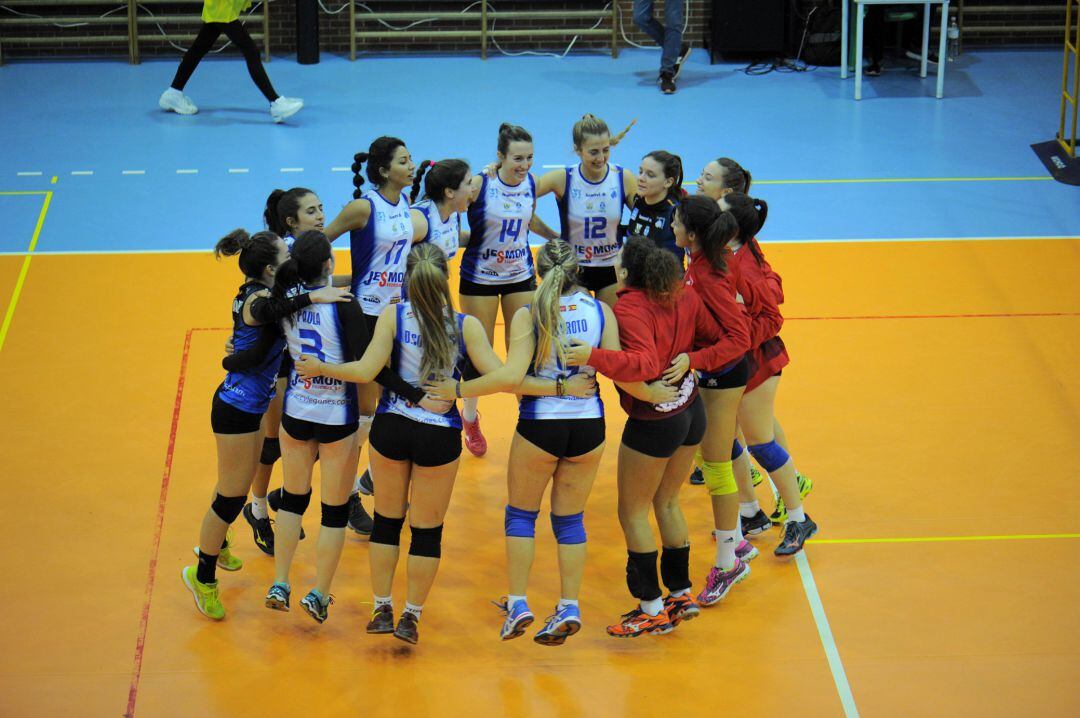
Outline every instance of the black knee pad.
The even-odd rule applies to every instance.
[[[373,519],[373,528],[369,539],[370,543],[376,543],[385,545],[400,546],[400,535],[405,521],[404,517],[395,519],[386,517],[375,511]]]
[[[312,494],[311,489],[305,494],[300,495],[291,493],[282,488],[280,510],[301,515],[305,513],[309,505]]]
[[[443,525],[431,528],[422,528],[410,527],[412,535],[409,553],[410,555],[434,558],[440,558]]]
[[[246,502],[246,496],[226,497],[217,493],[211,507],[217,516],[223,521],[228,524],[232,524],[241,513]]]
[[[679,548],[663,547],[660,558],[660,573],[663,584],[672,592],[687,589],[692,585],[689,576],[689,545]]]
[[[260,464],[268,466],[272,466],[281,456],[280,442],[278,438],[264,438],[260,458]]]
[[[349,516],[349,505],[347,501],[346,503],[339,505],[329,505],[325,503],[321,503],[322,520],[321,521],[322,526],[329,528],[344,528],[347,524]]]

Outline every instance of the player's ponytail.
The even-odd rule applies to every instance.
[[[387,183],[387,178],[382,174],[383,170],[389,171],[397,148],[405,146],[404,141],[395,137],[381,136],[372,142],[367,152],[358,153],[354,155],[354,162],[351,168],[353,173],[354,199],[359,198],[362,194],[361,187],[364,183],[364,177],[360,175],[363,169],[367,179],[378,189]]]
[[[455,312],[449,286],[446,255],[439,247],[427,242],[413,245],[407,259],[406,274],[409,300],[419,324],[422,352],[419,375],[425,380],[431,377],[446,377],[450,375],[457,356],[458,339]]]
[[[409,196],[409,200],[410,204],[414,203],[417,199],[419,195],[422,181],[426,172],[436,164],[431,160],[424,160],[417,171],[415,176]]]
[[[277,306],[284,306],[291,291],[303,284],[312,284],[324,278],[327,263],[332,257],[331,245],[325,234],[317,230],[309,230],[301,233],[294,243],[290,258],[278,267],[271,293],[271,299]],[[289,318],[290,324],[294,320],[290,314]]]
[[[438,204],[446,200],[446,190],[451,189],[456,189],[469,177],[470,171],[468,163],[459,159],[445,159],[437,162],[433,162],[428,166],[429,161],[425,161],[426,173],[424,177],[424,197]],[[413,201],[418,184],[422,175],[418,175],[414,185],[414,194],[409,201]]]
[[[738,162],[730,158],[723,157],[716,160],[717,164],[723,169],[722,188],[741,193],[748,193],[752,182],[751,173],[743,168]]]
[[[727,259],[730,253],[727,247],[727,242],[739,235],[739,228],[734,216],[729,212],[722,212],[715,201],[704,195],[693,195],[684,199],[675,210],[688,233],[693,234],[698,245],[711,266],[721,272],[727,272]]]
[[[262,278],[266,267],[277,267],[279,237],[275,233],[268,231],[260,231],[251,236],[245,229],[235,229],[217,242],[214,249],[215,257],[239,255],[239,267],[246,277],[254,279]]]
[[[565,241],[557,239],[546,242],[537,252],[537,263],[542,282],[534,294],[530,309],[531,318],[537,334],[534,356],[534,367],[540,368],[549,358],[554,347],[560,364],[565,366],[565,347],[562,340],[565,335],[565,326],[560,309],[560,298],[565,291],[578,283],[578,261],[573,248]]]
[[[721,199],[727,206],[729,211],[734,217],[738,225],[739,231],[738,236],[741,243],[750,247],[751,251],[760,266],[764,261],[760,249],[753,240],[764,224],[768,209],[767,204],[762,200],[753,198],[743,193],[734,192],[726,195]]]

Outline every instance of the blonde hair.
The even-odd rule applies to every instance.
[[[408,296],[419,325],[422,349],[420,375],[423,380],[434,375],[444,377],[449,375],[457,358],[458,350],[457,322],[448,280],[448,271],[445,253],[436,244],[422,243],[414,246],[408,255],[406,269]]]
[[[565,333],[565,324],[561,316],[560,299],[566,289],[578,284],[578,260],[574,250],[566,241],[555,239],[545,243],[537,253],[537,262],[542,281],[540,287],[535,291],[530,310],[532,321],[537,331],[537,337],[534,355],[534,367],[539,368],[547,361],[554,345],[560,365],[565,363],[565,349],[561,340]]]
[[[574,147],[580,149],[586,135],[594,136],[611,135],[607,123],[595,116],[587,113],[573,125],[572,134]],[[638,120],[634,119],[618,134],[610,138],[610,145],[614,148],[625,136]]]

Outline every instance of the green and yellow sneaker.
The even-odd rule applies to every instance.
[[[204,584],[197,580],[197,567],[193,565],[182,568],[182,579],[194,597],[196,606],[202,614],[214,620],[222,620],[225,616],[225,610],[220,601],[218,583]]]
[[[771,522],[776,525],[783,524],[787,518],[787,511],[782,498],[776,493],[774,497],[776,502],[774,510],[769,517]],[[808,477],[796,472],[797,481],[801,497],[804,498],[813,490],[813,481]]]
[[[231,553],[232,533],[231,528],[227,535],[225,544],[218,555],[217,566],[222,569],[228,571],[239,571],[243,566],[243,561],[238,557]],[[199,556],[199,549],[196,545],[193,550],[196,556]]]
[[[758,469],[758,468],[751,464],[750,469],[750,475],[752,482],[753,487],[757,487],[763,482],[764,478],[762,473]]]

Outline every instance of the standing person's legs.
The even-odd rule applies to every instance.
[[[661,72],[675,73],[677,63],[679,59],[682,42],[684,22],[684,0],[665,0],[664,14],[665,18],[662,47]]]
[[[348,515],[348,500],[352,486],[356,463],[355,458],[357,436],[355,432],[344,439],[319,446],[319,459],[321,466],[321,497],[322,521],[317,545],[316,580],[315,589],[324,601],[328,597],[331,584],[339,563],[345,536],[345,525]]]
[[[664,28],[654,17],[653,6],[653,0],[634,0],[633,5],[633,19],[636,26],[644,32],[660,46],[663,46],[665,37]]]
[[[278,99],[279,95],[274,89],[266,73],[261,61],[258,49],[247,31],[239,20],[223,25],[223,30],[226,35],[241,51],[245,59],[250,76],[264,96],[271,103]]]
[[[225,30],[225,23],[204,23],[195,39],[182,58],[171,85],[172,90],[182,91],[201,60]]]

